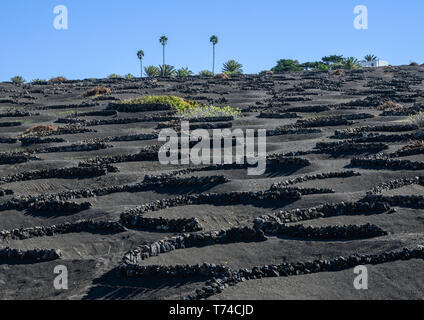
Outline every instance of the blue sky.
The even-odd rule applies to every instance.
[[[157,0],[153,1],[141,0],[0,0],[0,81],[6,81],[16,75],[22,75],[27,81],[37,78],[46,79],[61,75],[70,79],[97,78],[105,77],[112,73],[139,75],[139,62],[135,54],[139,48],[145,51],[144,65],[159,65],[162,60],[162,49],[158,39],[163,33],[170,39],[166,49],[167,63],[177,67],[188,67],[195,72],[212,68],[212,48],[208,38],[214,33],[220,38],[217,48],[217,64],[220,69],[223,62],[232,58],[243,64],[245,73],[255,73],[273,67],[279,58],[293,58],[301,62],[318,60],[325,55],[340,54],[361,58],[368,53],[373,53],[394,65],[411,63],[411,61],[424,62],[424,42],[422,36],[424,28],[424,1],[420,0],[298,0],[294,1],[278,0]],[[356,5],[367,5],[369,12],[369,30],[356,30],[353,26],[354,15],[353,10]],[[69,17],[69,29],[57,31],[53,26],[54,15],[53,8],[57,5],[67,5]]]

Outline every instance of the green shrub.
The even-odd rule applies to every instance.
[[[68,81],[68,79],[62,76],[58,76],[60,77],[55,77],[50,79],[49,81],[52,83],[60,83]]]
[[[301,66],[297,60],[285,59],[279,59],[281,60],[277,61],[277,65],[273,68],[271,70],[277,73],[288,72],[300,71],[304,70],[304,67]]]
[[[237,117],[241,115],[241,110],[238,108],[233,108],[229,106],[221,107],[213,106],[201,105],[196,108],[186,110],[180,114],[182,118],[188,119],[193,118],[200,118],[217,117],[226,116]]]
[[[134,76],[130,73],[126,75],[123,77],[126,79],[134,79]]]
[[[421,128],[424,127],[424,112],[419,112],[419,113],[415,115],[411,115],[409,118],[409,120],[411,123],[416,125]]]
[[[122,77],[120,75],[114,74],[112,74],[107,77],[110,79],[121,79]]]
[[[212,77],[214,75],[213,72],[212,72],[208,70],[204,70],[199,72],[199,76],[210,77]]]
[[[170,107],[176,111],[181,117],[186,118],[208,117],[225,116],[239,116],[241,113],[240,109],[236,108],[231,108],[230,106],[222,107],[209,106],[200,104],[195,101],[187,101],[182,98],[174,96],[145,96],[147,97],[133,99],[120,102],[123,104],[142,104],[165,105]]]
[[[25,79],[21,76],[15,76],[11,78],[12,83],[19,85],[25,83]]]
[[[170,106],[171,107],[178,112],[197,107],[197,103],[193,101],[187,101],[179,97],[173,96],[146,96],[146,97],[127,100],[120,102],[123,104],[153,104]]]
[[[32,84],[37,85],[47,85],[48,83],[48,81],[40,79],[35,79],[31,81]]]

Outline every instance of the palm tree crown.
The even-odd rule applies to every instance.
[[[162,45],[165,46],[167,44],[168,40],[169,39],[165,36],[161,36],[159,40]]]
[[[364,57],[365,61],[369,62],[373,62],[377,60],[377,56],[376,56],[372,54],[369,54]]]
[[[215,35],[214,35],[210,37],[210,42],[214,44],[212,45],[216,45],[218,42],[218,37]]]
[[[137,55],[138,59],[142,60],[144,56],[144,51],[143,50],[139,50],[137,53]]]
[[[172,76],[176,74],[176,71],[174,67],[170,65],[165,64],[161,66],[159,66],[159,68],[160,72],[163,77],[168,77]]]
[[[344,63],[343,61],[342,67],[345,69],[349,69],[349,70],[358,68],[359,66],[359,62],[356,58],[352,57],[348,57],[350,58],[345,58]]]
[[[224,64],[222,70],[223,73],[234,74],[242,74],[243,72],[242,67],[244,66],[234,60],[230,60],[225,63]]]
[[[143,69],[148,77],[157,77],[161,75],[160,69],[154,66],[148,66]]]

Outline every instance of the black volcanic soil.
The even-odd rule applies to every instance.
[[[391,180],[424,176],[424,170],[351,166],[351,158],[375,155],[380,150],[349,151],[339,153],[324,152],[315,148],[319,142],[338,142],[350,139],[334,139],[335,131],[364,126],[374,127],[409,124],[407,115],[384,116],[377,106],[388,101],[399,103],[405,107],[424,106],[424,67],[404,67],[352,70],[340,76],[329,72],[306,72],[261,76],[243,76],[226,79],[199,78],[143,79],[126,80],[117,79],[71,81],[58,84],[17,86],[9,83],[0,83],[0,138],[19,139],[26,129],[39,124],[65,127],[58,119],[86,119],[79,127],[93,131],[44,137],[64,138],[64,141],[22,146],[20,141],[0,144],[0,152],[7,154],[35,150],[30,156],[38,157],[22,163],[0,164],[0,178],[17,173],[34,170],[76,167],[82,162],[100,156],[136,154],[144,147],[158,144],[157,139],[138,141],[107,141],[108,148],[93,151],[43,152],[39,150],[55,146],[68,146],[91,139],[154,133],[159,122],[136,122],[124,124],[90,125],[90,120],[112,120],[164,115],[167,111],[152,111],[102,116],[88,116],[83,113],[104,110],[111,102],[149,95],[174,95],[214,105],[240,107],[244,114],[231,122],[233,128],[271,130],[313,118],[368,114],[367,119],[352,119],[348,124],[307,127],[318,130],[314,133],[293,133],[270,136],[267,140],[267,153],[307,152],[296,156],[310,161],[310,166],[271,168],[262,176],[248,176],[245,169],[196,171],[179,177],[225,175],[230,182],[194,187],[156,187],[142,192],[122,192],[71,200],[78,203],[89,201],[91,208],[77,212],[20,210],[0,210],[0,230],[56,225],[85,219],[118,221],[123,211],[157,200],[173,198],[180,194],[215,193],[268,190],[273,184],[307,175],[353,170],[361,175],[344,178],[319,179],[296,183],[288,187],[331,188],[333,193],[302,195],[300,199],[290,202],[267,201],[226,205],[219,203],[173,207],[146,213],[146,217],[181,218],[198,218],[203,232],[253,225],[254,219],[281,210],[309,208],[327,203],[360,202],[372,188]],[[60,249],[63,257],[56,261],[23,263],[0,259],[0,299],[183,299],[204,286],[207,279],[200,277],[151,277],[147,279],[125,279],[118,277],[114,271],[120,264],[124,254],[142,244],[147,244],[176,235],[172,232],[131,229],[118,233],[78,232],[18,240],[0,238],[0,246],[26,250],[37,248]],[[144,260],[140,265],[194,265],[200,263],[223,264],[235,270],[270,264],[333,258],[355,254],[375,254],[424,245],[424,206],[412,206],[406,203],[391,205],[397,212],[348,216],[344,215],[290,223],[314,227],[374,224],[388,233],[384,236],[354,240],[306,240],[271,235],[263,242],[240,242],[177,250]],[[295,276],[249,280],[226,289],[212,299],[422,299],[424,295],[423,261],[414,259],[369,266],[369,291],[358,291],[353,288],[354,269]],[[119,170],[94,177],[53,178],[1,183],[0,189],[13,191],[13,195],[0,196],[0,205],[15,197],[55,194],[64,191],[132,184],[143,181],[145,175],[161,175],[184,167],[163,166],[156,160],[112,163]],[[58,265],[67,265],[69,273],[69,290],[59,292],[53,288],[54,268]],[[424,195],[424,185],[415,184],[381,192],[385,196]],[[86,91],[98,85],[104,85],[112,90],[111,94],[98,97],[83,97]],[[388,148],[380,152],[390,154],[402,149],[411,139],[400,141],[384,141]],[[386,132],[376,130],[373,134],[385,135],[420,134],[423,128],[414,130]],[[392,156],[395,159],[424,162],[423,150],[409,156]],[[9,113],[17,111],[30,112],[25,116],[11,117]],[[21,122],[14,126],[1,126],[1,122]],[[299,116],[290,118],[287,113]],[[371,136],[369,131],[363,137]]]

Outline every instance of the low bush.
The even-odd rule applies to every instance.
[[[206,70],[201,71],[199,72],[199,76],[207,77],[211,77],[214,76],[213,72]]]
[[[412,124],[416,125],[421,128],[424,127],[424,111],[423,113],[422,111],[415,115],[411,115],[409,118],[409,120]]]
[[[187,110],[180,114],[182,118],[188,119],[193,118],[199,118],[220,117],[236,117],[241,115],[241,110],[238,108],[233,108],[229,106],[221,107],[203,105],[196,108]]]
[[[21,84],[25,83],[25,79],[21,76],[15,76],[11,78],[12,83],[20,85]]]
[[[112,74],[108,76],[108,79],[121,79],[122,77],[120,75],[114,74]]]
[[[40,79],[35,79],[31,81],[31,84],[36,85],[47,85],[48,83],[48,81]]]
[[[187,77],[193,75],[193,72],[186,67],[187,68],[181,68],[176,71],[176,75],[179,77]]]
[[[345,70],[343,69],[338,69],[334,71],[333,74],[338,76],[342,76],[345,75]]]
[[[60,83],[68,81],[68,79],[64,77],[60,76],[59,77],[55,77],[50,79],[49,82],[52,83]]]
[[[173,96],[146,96],[146,97],[127,100],[120,102],[123,104],[141,104],[164,105],[169,106],[178,111],[182,111],[188,109],[195,108],[197,105],[197,103],[193,101],[187,101],[179,97]]]
[[[230,79],[230,76],[228,74],[222,73],[221,74],[217,74],[213,77],[216,79]]]
[[[112,90],[104,86],[98,86],[96,87],[88,90],[84,93],[84,97],[96,96],[104,94],[110,94]]]
[[[57,130],[57,128],[51,125],[37,125],[27,129],[25,132],[25,134],[38,134],[48,132],[56,132]]]
[[[382,111],[402,111],[406,109],[404,106],[398,103],[396,103],[392,101],[387,101],[377,107],[377,110]]]
[[[418,149],[420,149],[424,148],[424,141],[416,141],[414,142],[409,144],[403,147],[402,150],[403,151]]]
[[[182,98],[174,96],[148,96],[143,98],[139,98],[123,101],[120,103],[125,104],[142,104],[161,105],[165,105],[170,107],[178,113],[181,117],[186,118],[208,117],[225,116],[237,116],[241,114],[240,109],[236,108],[231,108],[230,106],[222,107],[209,106],[201,104],[195,101],[187,101]]]

